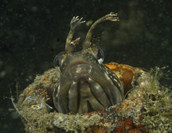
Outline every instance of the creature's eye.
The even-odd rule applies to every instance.
[[[55,67],[58,66],[58,67],[62,65],[64,61],[66,56],[65,57],[66,53],[63,51],[61,52],[55,56],[53,63]]]
[[[103,50],[99,47],[96,47],[96,50],[94,50],[94,55],[97,59],[100,64],[103,63],[104,59],[104,54]]]
[[[60,65],[60,62],[57,54],[54,58],[53,62],[54,66],[55,67]]]

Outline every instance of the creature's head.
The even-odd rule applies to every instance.
[[[102,50],[98,47],[94,45],[91,45],[92,32],[96,25],[101,22],[107,20],[117,21],[117,17],[116,14],[108,14],[94,23],[88,32],[84,43],[83,44],[83,49],[80,51],[74,52],[74,48],[79,42],[80,38],[75,39],[77,40],[72,41],[74,30],[78,24],[83,23],[82,19],[78,19],[78,17],[74,17],[71,21],[71,28],[68,36],[66,42],[65,51],[58,54],[55,58],[55,62],[59,65],[60,71],[60,82],[58,88],[54,92],[54,105],[58,112],[65,113],[85,113],[102,109],[110,106],[120,102],[123,100],[123,89],[122,85],[120,81],[115,74],[102,63],[104,59],[104,55]]]

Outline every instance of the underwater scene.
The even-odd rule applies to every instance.
[[[81,1],[77,0],[64,1],[56,0],[14,0],[10,1],[6,0],[0,0],[0,93],[1,97],[0,104],[0,133],[102,133],[172,133],[172,31],[171,22],[172,24],[171,1],[155,0],[148,0],[142,1],[136,0],[124,1],[110,0],[106,1],[100,0],[85,0]]]

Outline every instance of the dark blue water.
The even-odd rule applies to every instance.
[[[156,66],[162,67],[163,66],[169,66],[168,70],[172,70],[172,25],[172,15],[170,5],[172,1],[154,0],[146,0],[142,2],[138,0],[132,0],[128,2],[113,0],[106,1],[104,0],[73,0],[69,1],[51,0],[15,0],[11,1],[5,0],[1,0],[0,3],[0,96],[1,100],[0,101],[0,132],[3,133],[24,133],[24,126],[20,120],[13,111],[13,107],[10,98],[10,88],[12,91],[14,96],[17,96],[17,92],[20,93],[27,85],[33,81],[36,74],[40,74],[52,67],[53,67],[53,58],[58,52],[63,51],[66,37],[69,30],[69,24],[72,17],[77,15],[83,17],[86,21],[91,20],[95,20],[111,12],[119,12],[120,22],[109,22],[105,23],[99,26],[95,32],[95,37],[94,41],[104,50],[105,56],[105,62],[113,61],[143,68],[145,71]],[[84,25],[79,28],[76,36],[87,32],[89,27]]]

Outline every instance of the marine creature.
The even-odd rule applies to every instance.
[[[19,97],[18,103],[14,106],[20,115],[26,128],[26,131],[30,133],[50,133],[67,132],[106,133],[110,132],[115,133],[123,132],[121,133],[130,132],[134,133],[141,132],[153,132],[165,130],[172,131],[170,124],[170,120],[168,116],[171,105],[170,99],[166,92],[162,90],[163,87],[158,83],[157,73],[153,75],[138,68],[113,62],[107,64],[103,64],[104,56],[103,52],[99,47],[92,43],[92,38],[93,32],[97,25],[107,20],[114,21],[120,21],[116,13],[110,13],[99,19],[91,26],[87,34],[83,43],[80,43],[80,38],[73,39],[74,34],[77,27],[84,22],[83,20],[78,17],[73,17],[70,24],[70,29],[65,46],[65,51],[60,53],[54,58],[54,63],[58,66],[47,71],[43,74],[36,77],[33,83],[28,86]],[[82,48],[80,51],[76,51],[76,45],[82,44]],[[164,104],[154,104],[154,101],[158,102]],[[159,118],[160,116],[163,123],[159,122]]]
[[[83,44],[83,50],[76,52],[74,52],[74,48],[79,42],[79,38],[73,41],[72,40],[75,29],[79,25],[84,22],[76,16],[71,21],[69,34],[67,38],[65,48],[65,52],[58,54],[57,59],[60,69],[60,82],[58,87],[54,91],[53,97],[54,105],[58,112],[65,113],[86,113],[108,107],[113,105],[122,101],[124,96],[123,91],[123,87],[121,82],[115,74],[109,68],[102,64],[103,56],[102,50],[96,46],[91,44],[92,31],[97,25],[99,23],[103,21],[108,20],[116,21],[117,19],[116,14],[109,14],[96,21],[92,26],[86,36],[85,40]]]

